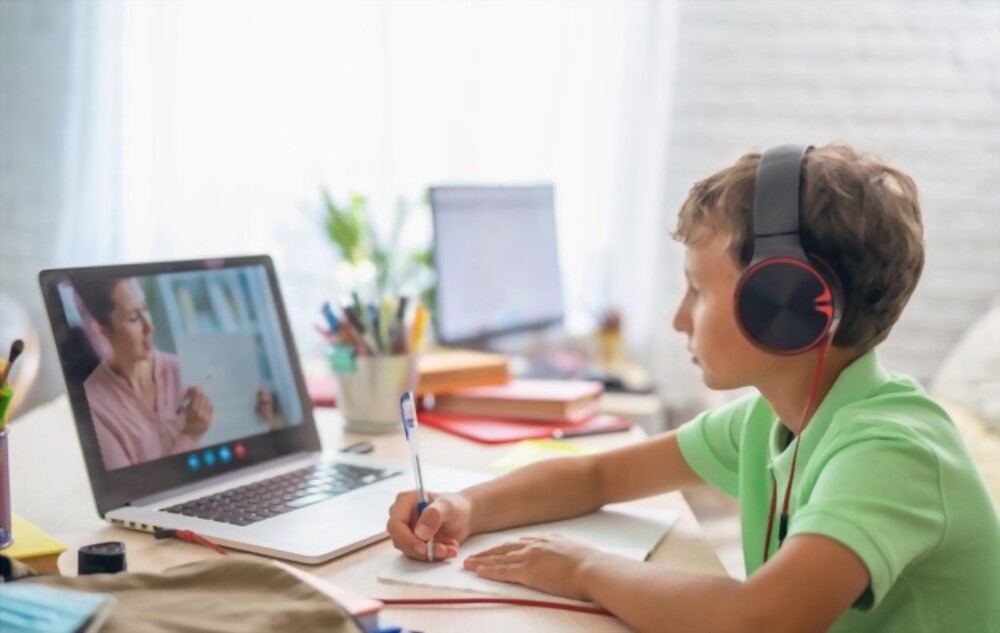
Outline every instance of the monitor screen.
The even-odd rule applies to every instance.
[[[546,327],[563,322],[563,307],[554,204],[554,188],[550,185],[508,187],[490,186],[433,187],[430,192],[434,229],[434,258],[438,278],[435,322],[439,341],[448,344],[476,342],[503,334]]]
[[[124,266],[42,272],[42,286],[91,478],[123,498],[231,471],[314,445],[311,412],[293,365],[297,360],[269,261],[265,258],[246,258],[242,261],[227,260]]]

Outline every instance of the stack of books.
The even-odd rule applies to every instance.
[[[464,389],[436,396],[433,408],[421,414],[421,423],[474,441],[491,444],[520,441],[526,439],[553,438],[557,439],[627,430],[631,427],[628,421],[618,416],[597,415],[599,401],[603,393],[603,384],[595,382],[568,380],[512,380],[508,384]]]

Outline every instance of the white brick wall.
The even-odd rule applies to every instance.
[[[964,330],[1000,291],[1000,3],[996,0],[754,0],[682,0],[667,193],[668,227],[692,182],[734,161],[743,151],[794,141],[814,143],[845,142],[876,154],[914,177],[920,191],[926,231],[927,261],[924,276],[900,323],[881,349],[886,364],[926,381]],[[673,340],[667,340],[668,356],[659,369],[673,374],[673,395],[698,392],[698,380]],[[677,289],[680,248],[665,254],[664,285]]]

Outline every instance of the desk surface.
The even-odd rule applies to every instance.
[[[159,571],[168,567],[218,556],[206,548],[175,540],[157,541],[147,534],[111,527],[97,516],[67,399],[60,398],[29,413],[11,425],[10,460],[12,479],[12,503],[17,512],[70,546],[59,562],[63,574],[75,574],[75,549],[85,544],[117,539],[127,544],[129,571]],[[502,606],[458,608],[393,608],[384,610],[384,620],[424,631],[466,631],[472,619],[480,633],[517,630],[521,633],[559,630],[624,631],[628,628],[613,618],[552,610]],[[300,567],[340,585],[373,597],[469,597],[467,593],[377,583],[376,575],[396,553],[386,540],[322,565]],[[680,571],[720,575],[727,573],[706,541],[689,507],[678,492],[636,502],[671,509],[678,513],[679,519],[652,557],[652,562]],[[511,449],[507,446],[496,447],[480,445],[427,428],[422,429],[422,450],[428,462],[474,470],[483,468]],[[400,434],[385,436],[364,436],[343,433],[340,415],[335,410],[317,409],[316,416],[324,446],[332,447],[364,439],[374,442],[377,457],[408,459],[407,447]],[[644,433],[636,428],[630,433],[580,438],[574,441],[600,449],[612,448],[643,439]],[[473,608],[476,615],[461,612]]]

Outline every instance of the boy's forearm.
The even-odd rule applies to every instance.
[[[470,526],[472,534],[494,531],[514,526],[557,520],[586,514],[600,508],[598,476],[592,459],[584,457],[552,459],[522,468],[497,479],[463,490],[461,494],[469,500],[472,508]]]
[[[731,578],[675,572],[652,564],[599,553],[580,569],[578,581],[583,592],[589,599],[603,606],[640,633],[649,633],[666,630],[735,633],[746,631],[766,630],[755,625],[745,602],[745,584]]]

